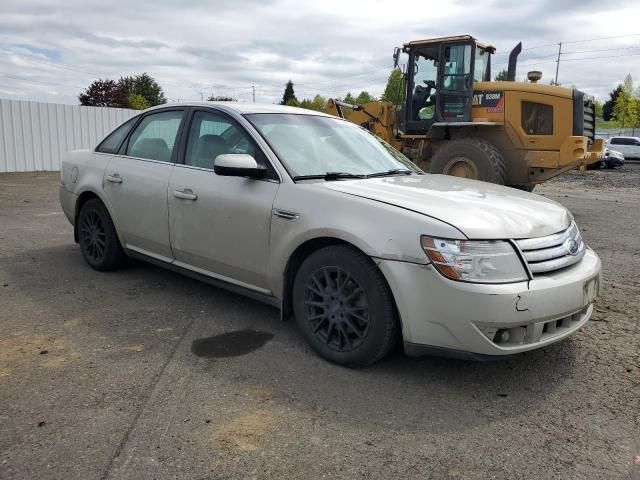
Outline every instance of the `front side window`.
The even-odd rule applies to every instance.
[[[245,116],[266,140],[292,176],[297,177],[320,175],[335,173],[350,175],[372,175],[398,170],[405,172],[419,172],[420,170],[398,151],[368,131],[351,123],[336,118],[310,115],[284,114],[251,114]]]
[[[187,142],[187,149],[185,159],[185,164],[202,168],[213,169],[215,158],[222,154],[248,154],[254,157],[258,163],[264,163],[255,145],[246,132],[237,124],[223,115],[211,112],[199,111],[194,114]]]
[[[414,120],[428,120],[434,117],[435,111],[436,86],[438,65],[437,58],[438,50],[427,50],[416,55],[415,59],[413,81],[412,110],[412,116]]]
[[[471,54],[471,45],[455,45],[445,47],[444,54],[444,68],[443,85],[444,89],[460,91],[468,89],[469,84],[468,79],[470,74]]]
[[[95,150],[102,153],[109,153],[113,154],[117,153],[123,141],[137,120],[137,116],[130,119],[121,125],[103,140]]]
[[[127,151],[127,155],[140,158],[150,159],[168,162],[171,161],[173,150],[175,146],[176,139],[184,113],[184,111],[165,111],[145,116],[132,134],[129,141]]]
[[[524,101],[526,102],[522,102],[522,129],[529,135],[553,135],[553,106],[539,103]]]

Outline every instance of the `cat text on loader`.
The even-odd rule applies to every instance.
[[[595,162],[603,157],[604,141],[595,139],[595,115],[593,98],[577,90],[537,83],[541,76],[541,72],[529,72],[529,82],[515,82],[517,56],[522,48],[519,43],[510,54],[507,81],[491,81],[491,57],[496,48],[477,42],[471,35],[408,42],[401,50],[409,56],[404,76],[404,103],[399,108],[385,101],[353,105],[330,99],[326,111],[367,128],[400,150],[426,171],[465,177],[532,190],[535,185],[568,170]],[[396,67],[401,51],[398,47],[393,54]]]

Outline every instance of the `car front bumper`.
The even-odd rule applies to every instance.
[[[432,353],[457,356],[490,357],[509,355],[542,347],[563,339],[575,332],[587,322],[593,311],[593,301],[598,294],[601,282],[601,266],[599,258],[590,248],[579,263],[565,269],[536,277],[530,281],[496,285],[459,282],[446,279],[431,265],[421,265],[397,261],[378,259],[377,263],[388,281],[395,298],[401,318],[405,348],[408,354]]]

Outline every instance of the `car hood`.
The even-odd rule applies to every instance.
[[[571,214],[566,208],[541,196],[511,188],[493,184],[450,176],[425,174],[342,181],[327,181],[316,184],[322,188],[370,199],[413,211],[438,219],[455,227],[470,239],[490,239],[527,238],[543,236],[558,232],[568,227],[571,220]]]

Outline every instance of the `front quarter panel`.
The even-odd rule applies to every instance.
[[[433,218],[405,209],[373,200],[323,188],[321,183],[306,183],[294,184],[286,183],[281,185],[274,203],[274,209],[297,215],[295,220],[281,218],[274,214],[272,220],[269,286],[278,298],[282,298],[283,276],[288,260],[299,246],[310,240],[318,238],[334,238],[350,243],[371,257],[422,264],[427,264],[428,260],[420,245],[420,235],[427,234],[439,237],[465,239],[464,234],[450,225]]]

